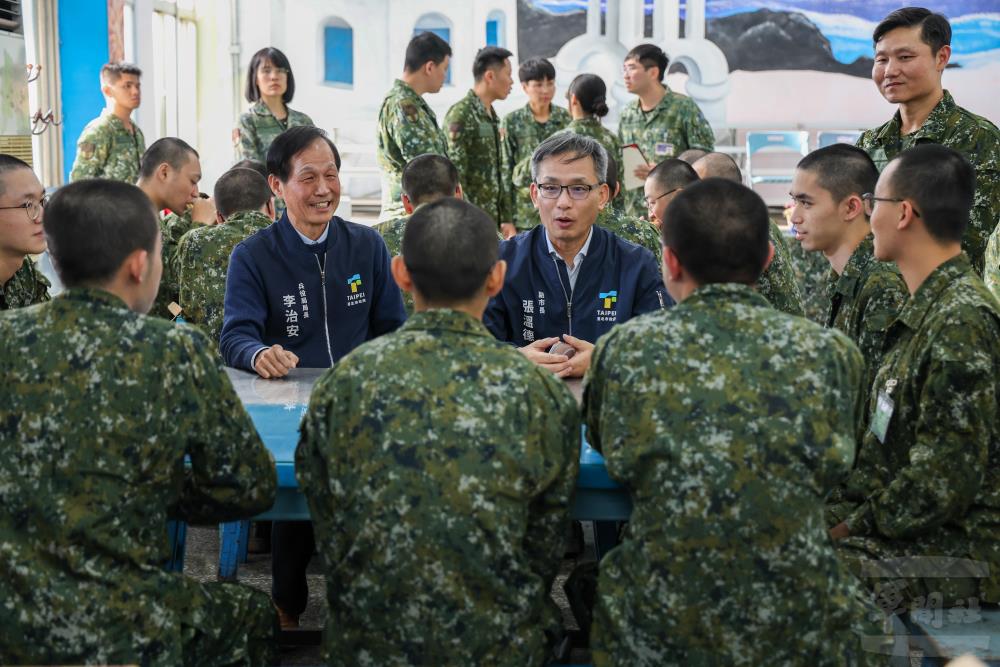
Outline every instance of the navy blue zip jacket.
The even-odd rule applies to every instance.
[[[501,292],[490,300],[484,315],[484,323],[497,338],[520,347],[539,339],[567,334],[593,343],[617,323],[626,321],[638,315],[672,305],[673,301],[665,290],[658,264],[649,250],[631,243],[596,225],[587,255],[583,261],[574,287],[571,291],[565,263],[553,259],[548,253],[544,227],[540,225],[500,244],[500,258],[506,260],[508,266],[505,282]]]
[[[276,222],[248,238],[235,247],[229,263],[224,304],[224,322],[220,340],[220,350],[227,365],[252,371],[253,356],[266,346],[278,344],[298,355],[300,367],[329,367],[361,343],[399,327],[406,319],[401,294],[390,273],[390,257],[382,237],[373,229],[335,217],[330,220],[325,252],[312,250],[304,243],[289,221],[286,213]]]

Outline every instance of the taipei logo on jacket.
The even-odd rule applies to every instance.
[[[617,289],[604,292],[599,292],[599,300],[603,308],[598,308],[596,312],[596,318],[598,322],[616,322],[617,318],[617,311],[615,307],[618,295]]]
[[[350,307],[366,303],[366,297],[365,292],[361,290],[362,282],[360,274],[356,273],[348,278],[346,283],[349,289],[347,296],[347,306]]]

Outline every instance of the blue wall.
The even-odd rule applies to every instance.
[[[109,60],[107,3],[103,0],[59,0],[58,16],[60,64],[61,68],[61,115],[64,122],[63,128],[64,180],[68,178],[76,152],[76,142],[82,130],[88,122],[99,115],[104,107],[104,99],[100,90],[99,77],[100,68]]]

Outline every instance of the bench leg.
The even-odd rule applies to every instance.
[[[239,557],[246,549],[247,537],[249,522],[243,521],[237,521],[220,524],[220,550],[218,574],[218,579],[225,581],[235,581],[237,577]]]

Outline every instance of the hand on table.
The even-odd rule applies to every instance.
[[[557,336],[538,340],[518,349],[530,360],[561,378],[574,377],[582,377],[589,366],[593,344],[565,334],[561,341],[576,351],[573,355],[547,352],[554,345],[561,342]]]
[[[280,345],[273,345],[259,353],[254,364],[254,369],[262,378],[267,379],[283,377],[287,375],[289,370],[297,366],[299,359],[294,353],[283,349]]]

